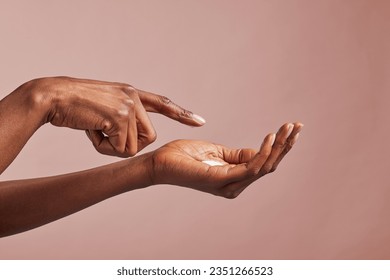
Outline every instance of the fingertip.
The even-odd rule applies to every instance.
[[[196,123],[199,126],[203,126],[206,122],[206,120],[202,117],[201,116],[196,114],[192,114],[192,118]]]
[[[275,144],[276,134],[274,133],[273,132],[270,136],[270,141],[269,139],[270,143],[270,146],[273,146],[274,142]]]
[[[304,126],[304,124],[300,122],[295,122],[294,125],[295,129],[300,131]]]
[[[294,127],[294,124],[290,123],[288,123],[287,126],[287,137],[290,136],[293,131]]]

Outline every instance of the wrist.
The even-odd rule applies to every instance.
[[[153,152],[150,152],[128,159],[129,163],[132,167],[130,171],[133,175],[129,175],[134,179],[134,174],[137,174],[136,184],[129,184],[129,186],[132,190],[134,185],[137,188],[145,188],[156,184],[155,182],[153,164]],[[135,173],[134,170],[138,170]]]
[[[151,160],[150,153],[146,153],[138,156],[114,163],[110,164],[106,166],[100,167],[103,172],[97,170],[97,174],[103,175],[99,181],[101,182],[105,180],[105,178],[109,178],[112,191],[111,196],[127,192],[134,190],[148,187],[154,184],[152,179]]]
[[[47,91],[47,85],[46,78],[38,78],[27,82],[21,86],[18,90],[23,96],[26,105],[29,111],[33,113],[33,115],[37,120],[40,126],[44,125],[50,118],[51,112],[53,112],[53,97],[51,93]]]

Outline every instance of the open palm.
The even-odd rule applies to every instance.
[[[261,177],[275,170],[280,162],[297,140],[300,131],[303,125],[299,123],[292,124],[288,123],[282,126],[276,134],[270,134],[266,136],[259,150],[249,149],[231,149],[224,146],[203,141],[193,140],[176,140],[165,145],[153,152],[153,180],[155,184],[170,184],[183,186],[210,193],[228,198],[235,198],[250,184]]]

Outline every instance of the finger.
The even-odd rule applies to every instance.
[[[167,97],[158,95],[140,90],[138,90],[140,100],[147,111],[162,114],[170,118],[185,124],[192,126],[200,126],[204,125],[206,121],[199,115],[195,114],[190,111],[183,108],[173,102]]]
[[[135,103],[135,116],[137,128],[137,152],[141,151],[144,148],[148,145],[152,143],[156,140],[156,133],[154,128],[147,113],[144,108],[139,98],[138,99],[138,95],[135,95],[132,97]]]
[[[294,128],[291,134],[286,141],[286,144],[284,149],[279,156],[275,162],[271,170],[272,171],[276,170],[276,169],[281,161],[284,157],[291,149],[296,142],[303,127],[303,124],[299,123],[295,123],[294,126]]]
[[[100,131],[96,130],[87,130],[87,135],[90,140],[95,148],[99,153],[107,155],[124,157],[128,157],[128,155],[126,155],[117,151],[106,136]]]
[[[270,154],[272,149],[272,145],[275,139],[275,134],[268,134],[265,138],[258,153],[255,154],[249,162],[240,164],[230,168],[227,173],[225,184],[230,184],[228,183],[236,182],[252,178],[257,178],[259,172],[261,168],[268,158]]]
[[[275,169],[281,160],[288,152],[295,143],[297,140],[299,136],[299,134],[303,126],[303,124],[299,123],[294,123],[294,128],[290,135],[286,141],[286,145],[284,150],[282,152],[279,157],[276,161],[273,168],[270,170]],[[241,181],[231,183],[225,186],[226,190],[227,193],[230,198],[234,198],[236,197],[247,188],[250,184],[254,182],[257,178],[255,177],[256,178],[251,178]]]
[[[125,145],[125,153],[126,153],[130,156],[132,156],[136,154],[138,150],[138,134],[137,125],[136,114],[136,110],[134,109],[129,112],[128,126],[127,131],[127,137]]]
[[[294,125],[290,123],[285,123],[279,130],[276,135],[275,141],[272,147],[272,150],[270,155],[260,170],[261,176],[266,174],[270,172],[274,164],[284,149],[286,144],[286,141],[292,132],[294,127]]]
[[[252,159],[248,164],[248,169],[252,175],[253,175],[257,178],[260,171],[269,158],[272,152],[272,147],[275,141],[276,137],[275,133],[271,133],[266,136],[261,146],[260,150]]]
[[[217,145],[219,152],[222,156],[222,159],[226,162],[230,163],[231,164],[237,164],[246,163],[252,159],[255,155],[258,152],[254,149],[231,149],[221,145]]]
[[[272,150],[272,146],[275,140],[275,134],[268,134],[265,138],[258,153],[256,153],[250,161],[246,164],[241,164],[234,167],[230,170],[230,179],[220,190],[223,197],[229,198],[234,198],[238,196],[244,189],[257,179],[259,178],[259,172],[264,164],[267,160],[270,155]]]

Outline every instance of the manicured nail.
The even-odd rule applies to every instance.
[[[289,137],[293,130],[294,126],[294,125],[290,123],[289,125],[288,123],[287,129],[288,127],[287,137]]]
[[[206,123],[206,120],[202,117],[196,114],[194,114],[192,115],[193,121],[194,119],[197,123],[202,125]]]

